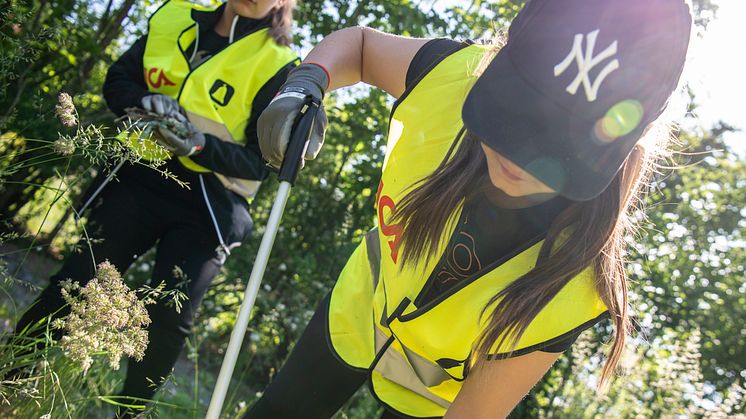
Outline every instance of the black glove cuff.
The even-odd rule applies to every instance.
[[[287,81],[283,87],[289,86],[298,87],[303,87],[309,89],[310,93],[316,98],[323,99],[325,91],[328,86],[329,80],[327,73],[323,68],[315,64],[302,64],[293,69],[289,72]]]

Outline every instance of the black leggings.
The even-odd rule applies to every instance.
[[[171,371],[191,329],[193,316],[214,276],[219,272],[223,262],[216,252],[218,241],[197,184],[191,181],[191,190],[181,188],[172,181],[156,178],[149,182],[128,175],[134,168],[125,165],[119,175],[120,180],[109,184],[95,202],[90,214],[87,229],[92,239],[93,260],[87,246],[67,257],[61,270],[52,277],[49,284],[34,303],[23,315],[16,327],[17,332],[55,312],[60,316],[67,314],[58,283],[69,278],[83,285],[94,276],[94,265],[108,259],[122,274],[137,258],[155,245],[156,257],[152,277],[154,285],[165,281],[167,290],[177,287],[188,296],[179,313],[166,299],[148,306],[152,322],[148,328],[149,344],[144,357],[140,362],[129,361],[122,395],[140,399],[151,399],[157,390],[151,383],[161,384]],[[176,275],[173,269],[178,266],[184,275]],[[125,399],[126,403],[143,404]]]
[[[344,404],[369,378],[369,371],[361,369],[355,369],[342,362],[332,351],[328,337],[327,316],[329,300],[328,295],[319,306],[286,362],[259,399],[242,419],[327,419],[332,417]],[[385,409],[380,419],[408,418]]]

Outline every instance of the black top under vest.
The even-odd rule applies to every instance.
[[[531,207],[516,209],[508,209],[497,206],[486,196],[493,187],[487,178],[486,185],[481,185],[480,192],[465,201],[460,220],[441,259],[433,271],[425,286],[413,303],[419,307],[440,298],[446,298],[451,290],[460,282],[472,277],[483,269],[507,259],[535,244],[545,236],[552,222],[571,202],[565,198],[557,197]],[[410,64],[406,78],[406,88],[410,89],[436,65],[445,57],[474,42],[459,42],[449,39],[435,39],[422,46]],[[563,339],[540,348],[543,352],[563,352],[571,346],[582,332],[593,324],[589,324],[578,328]]]
[[[289,63],[260,88],[253,100],[251,115],[247,115],[248,122],[245,130],[246,142],[244,146],[222,141],[207,133],[205,147],[199,154],[190,157],[193,161],[216,172],[229,176],[257,180],[265,179],[269,172],[262,159],[258,143],[257,130],[258,117],[267,106],[286,79],[289,72],[297,63]],[[122,116],[128,107],[140,107],[143,96],[150,94],[144,78],[143,63],[147,39],[146,35],[139,39],[109,68],[103,90],[107,104],[115,115]],[[249,213],[246,199],[226,189],[213,173],[202,175],[213,211],[226,243],[241,242],[249,233],[253,224]],[[224,49],[228,44],[228,39],[217,34],[214,28],[226,4],[213,11],[192,11],[192,18],[199,23],[200,32],[197,51],[192,62],[192,67]],[[141,165],[136,165],[126,172],[128,180],[162,185],[162,199],[178,199],[177,195],[185,192],[168,187],[171,181]],[[181,179],[190,179],[190,192],[201,194],[199,183],[193,181],[197,178],[176,159],[169,159],[163,168]],[[243,18],[238,19],[234,33],[237,40],[267,26],[269,21]],[[102,170],[89,189],[89,193],[102,183],[107,173]],[[193,56],[194,42],[185,51],[188,57]]]

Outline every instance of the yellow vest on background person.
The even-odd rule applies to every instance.
[[[332,291],[329,309],[329,327],[331,343],[336,354],[350,366],[371,370],[372,389],[376,398],[399,412],[416,417],[442,417],[458,393],[465,378],[465,368],[475,343],[486,327],[486,318],[480,318],[483,308],[495,294],[534,267],[543,241],[529,244],[510,258],[493,264],[479,274],[463,280],[444,295],[419,307],[413,304],[443,254],[460,218],[461,207],[451,215],[434,258],[411,267],[399,268],[401,249],[399,243],[402,227],[391,222],[396,206],[412,184],[434,171],[462,131],[461,108],[468,92],[478,77],[474,72],[491,46],[471,45],[445,58],[399,99],[392,112],[382,177],[377,198],[379,227],[371,231],[349,259]],[[595,290],[593,269],[588,268],[568,283],[531,323],[515,348],[514,356],[529,352],[597,321],[608,310]],[[494,350],[495,358],[508,356],[509,348],[501,347]]]
[[[268,28],[261,28],[234,41],[232,32],[229,45],[213,56],[191,68],[192,57],[187,56],[186,49],[198,40],[199,26],[191,17],[192,10],[210,11],[215,9],[199,6],[183,0],[168,0],[150,18],[146,45],[143,60],[145,78],[149,91],[166,95],[178,100],[193,125],[204,133],[208,133],[224,141],[245,144],[246,140],[244,132],[251,114],[253,100],[257,93],[280,69],[299,58],[289,47],[277,44],[268,34]],[[215,173],[226,188],[248,198],[254,197],[260,182],[234,178]],[[196,172],[211,172],[187,157],[179,157],[179,161],[187,168]]]

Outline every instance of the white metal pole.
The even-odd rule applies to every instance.
[[[218,419],[226,396],[235,365],[249,321],[250,316],[268,260],[289,194],[291,183],[284,181],[280,184],[252,270],[246,289],[244,297],[230,340],[217,380],[216,384],[207,413],[206,419]]]

